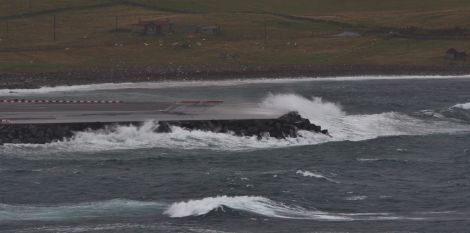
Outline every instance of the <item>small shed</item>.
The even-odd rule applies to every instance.
[[[173,23],[172,23],[167,19],[165,20],[141,21],[140,21],[136,24],[132,24],[132,32],[144,35],[161,35],[173,32]]]
[[[446,51],[446,54],[449,59],[456,60],[467,60],[465,59],[469,56],[468,55],[464,50],[458,50],[454,48],[451,48]]]
[[[184,33],[189,34],[194,34],[199,33],[200,29],[200,26],[198,25],[186,25],[188,26],[184,26],[183,31]]]
[[[221,31],[219,26],[214,25],[210,25],[208,26],[200,26],[199,31],[199,32],[203,34],[214,35],[220,33],[220,31]]]

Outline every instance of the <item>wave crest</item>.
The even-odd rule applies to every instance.
[[[389,213],[332,213],[323,211],[306,209],[295,205],[289,205],[259,196],[218,196],[216,197],[209,197],[197,200],[192,200],[174,203],[167,208],[164,213],[173,218],[178,218],[205,215],[213,211],[223,210],[223,208],[229,208],[235,210],[246,212],[266,217],[275,218],[324,221],[345,221],[368,220],[372,221],[393,220],[427,220],[426,216],[411,214],[408,216],[400,216]]]
[[[256,196],[237,196],[233,197],[225,196],[219,196],[215,197],[210,197],[198,200],[192,200],[184,202],[173,203],[164,213],[171,217],[176,218],[205,215],[214,210],[223,209],[223,207],[227,207],[231,209],[243,211],[268,217],[295,219],[306,219],[329,220],[353,220],[347,217],[336,215],[332,215],[325,212],[317,211],[312,211],[296,206],[289,206],[282,203],[276,202],[264,197]]]
[[[462,108],[460,109],[470,110],[470,101],[469,103],[459,104],[454,105],[453,107],[456,108]]]
[[[154,201],[139,201],[124,199],[116,199],[94,202],[90,202],[74,204],[50,205],[18,205],[0,204],[0,223],[24,221],[66,221],[76,219],[87,219],[107,217],[130,217],[153,216],[156,214],[163,214],[173,218],[179,218],[195,216],[203,216],[212,212],[228,208],[237,211],[244,212],[266,217],[273,218],[325,221],[346,221],[367,220],[371,221],[394,220],[410,220],[467,219],[468,213],[452,212],[435,212],[435,215],[430,216],[429,212],[413,212],[402,215],[398,215],[391,213],[363,213],[359,212],[349,213],[336,213],[304,208],[296,205],[289,205],[260,196],[217,196],[215,197],[208,197],[200,199],[177,202],[170,205],[164,202]],[[349,197],[350,200],[364,200],[363,196],[353,198]]]
[[[355,141],[371,139],[385,136],[408,135],[423,135],[435,133],[451,133],[461,131],[469,131],[470,127],[454,122],[441,120],[437,121],[421,119],[402,114],[395,112],[388,112],[376,114],[358,114],[356,115],[344,113],[340,104],[325,101],[320,97],[312,97],[311,100],[304,97],[292,94],[269,95],[263,102],[261,106],[265,108],[276,109],[281,112],[294,111],[298,111],[302,116],[307,118],[312,122],[321,126],[327,129],[333,137],[330,141],[341,141],[346,140]]]

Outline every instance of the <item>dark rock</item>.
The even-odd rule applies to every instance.
[[[170,133],[172,131],[170,125],[166,122],[159,122],[159,125],[155,131],[155,132],[160,133]]]
[[[177,126],[189,130],[200,130],[224,133],[231,132],[235,135],[240,136],[254,136],[260,139],[266,137],[272,137],[282,139],[289,137],[295,138],[299,136],[298,131],[305,130],[329,135],[328,130],[323,129],[319,126],[313,124],[307,119],[303,118],[296,112],[291,112],[277,119],[234,120],[191,121],[161,121],[154,132],[163,133],[171,132],[171,126]],[[72,123],[70,124],[36,124],[14,125],[0,125],[0,144],[5,143],[47,143],[72,137],[75,132],[81,131],[103,129],[113,130],[117,124],[101,123]],[[141,122],[127,122],[120,125],[141,125]]]
[[[209,121],[169,121],[164,123],[167,124],[180,127],[189,130],[198,130],[218,132],[231,132],[235,135],[240,136],[255,136],[258,138],[262,138],[268,136],[280,139],[288,137],[298,137],[298,130],[304,130],[321,133],[321,127],[310,123],[308,119],[303,118],[296,112],[290,112],[278,119],[243,120],[231,120]]]

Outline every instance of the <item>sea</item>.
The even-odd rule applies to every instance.
[[[115,99],[132,102],[195,100],[223,100],[227,104],[250,104],[279,111],[297,111],[304,117],[328,130],[331,136],[300,131],[301,137],[284,139],[240,137],[229,134],[185,130],[174,126],[170,134],[153,133],[159,122],[147,122],[140,126],[121,126],[112,129],[78,132],[72,138],[47,144],[5,144],[0,146],[0,232],[193,232],[198,233],[253,232],[394,232],[470,232],[470,76],[367,76],[363,77],[258,79],[103,84],[10,90],[0,90],[1,98],[62,99]]]

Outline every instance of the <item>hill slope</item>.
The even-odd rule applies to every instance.
[[[431,0],[389,1],[361,0],[354,1],[334,0],[261,0],[257,1],[235,0],[135,0],[121,1],[101,0],[97,1],[85,0],[68,1],[36,0],[3,0],[0,12],[0,68],[2,72],[19,71],[37,71],[74,70],[92,67],[138,67],[180,65],[225,65],[254,64],[267,65],[290,64],[355,64],[388,65],[413,64],[420,65],[445,65],[454,64],[467,65],[466,61],[451,61],[444,55],[447,49],[453,47],[470,50],[470,34],[466,28],[470,28],[470,2],[460,0],[438,1]],[[171,20],[175,26],[175,33],[159,36],[143,36],[131,32],[132,25],[142,20],[157,20]],[[187,35],[185,28],[192,25],[219,25],[222,31],[219,35]],[[462,28],[454,34],[447,31],[456,27]],[[410,27],[417,28],[412,31],[403,29]],[[55,20],[55,41],[54,36],[54,16]]]

